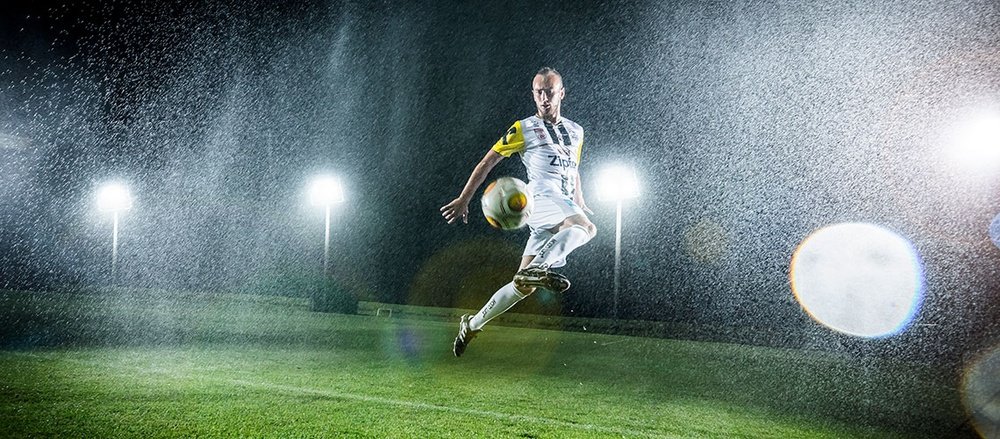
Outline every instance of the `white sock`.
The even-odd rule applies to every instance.
[[[531,265],[549,264],[550,266],[564,259],[571,252],[582,245],[586,243],[592,238],[584,227],[579,225],[574,225],[558,232],[551,238],[545,244],[532,261]]]
[[[516,290],[513,281],[499,288],[482,309],[471,318],[469,325],[472,330],[479,330],[488,322],[506,311],[527,296]]]

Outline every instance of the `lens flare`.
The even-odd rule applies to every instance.
[[[962,392],[963,403],[976,430],[985,438],[995,438],[1000,437],[1000,346],[983,355],[966,370],[963,381]]]
[[[725,229],[717,223],[708,219],[702,219],[686,229],[683,236],[683,242],[684,248],[689,257],[696,261],[706,264],[717,263],[727,254],[729,245],[728,235]]]
[[[992,221],[989,228],[989,235],[993,243],[1000,249],[1000,214],[998,214]]]
[[[918,255],[909,241],[888,229],[868,223],[840,223],[817,230],[800,243],[791,260],[790,275],[793,293],[802,307],[814,320],[837,331],[856,336],[874,338],[893,335],[905,328],[917,311],[921,302],[923,287],[923,274]]]
[[[394,361],[412,368],[424,368],[430,355],[436,354],[428,340],[425,328],[412,324],[404,319],[389,317],[385,313],[376,318],[380,320],[381,326],[380,330],[382,350],[387,360]]]

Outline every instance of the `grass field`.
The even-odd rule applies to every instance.
[[[498,326],[489,327],[459,360],[450,355],[455,322],[315,313],[301,300],[274,297],[170,293],[146,291],[96,295],[0,291],[3,328],[0,332],[0,437],[491,437],[872,438],[947,437],[970,434],[961,428],[964,416],[957,393],[932,370],[913,364],[853,365],[851,361],[830,354],[727,344],[668,340]]]

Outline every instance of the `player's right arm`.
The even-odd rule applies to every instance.
[[[449,224],[453,223],[461,218],[464,224],[468,222],[468,208],[475,193],[485,180],[492,169],[503,159],[517,152],[523,152],[525,143],[521,128],[521,123],[517,120],[502,138],[498,140],[480,161],[474,169],[460,195],[449,203],[440,208],[442,215]]]
[[[461,218],[464,224],[468,222],[468,207],[471,202],[472,198],[479,186],[481,186],[489,173],[504,157],[495,151],[491,149],[486,154],[480,161],[474,169],[460,195],[455,199],[441,208],[442,215],[449,224],[454,222]]]

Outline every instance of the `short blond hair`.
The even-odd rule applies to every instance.
[[[560,77],[560,79],[562,78],[561,74],[555,69],[551,67],[545,66],[541,68],[540,68],[536,74],[535,76],[539,76],[540,75],[544,76],[550,74],[555,74],[555,75]]]

